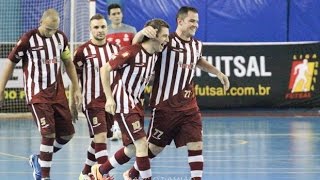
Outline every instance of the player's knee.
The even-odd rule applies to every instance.
[[[146,150],[148,146],[148,143],[146,139],[146,137],[144,137],[139,139],[135,141],[134,140],[134,144],[136,148],[141,147],[141,148],[145,147]]]
[[[64,140],[69,141],[73,138],[74,134],[70,134],[72,135],[61,136],[60,138]]]
[[[136,152],[135,146],[133,144],[129,144],[131,145],[126,146],[124,150],[124,152],[126,155],[127,156],[131,158],[131,157],[135,156]]]
[[[43,135],[43,137],[48,138],[55,138],[55,133],[53,133],[49,134]]]
[[[161,147],[151,143],[149,143],[149,149],[154,156],[155,154],[155,156],[161,152],[164,148],[165,147]]]
[[[187,146],[188,150],[202,150],[203,148],[203,142],[201,141],[197,141],[199,142],[191,142],[187,143]]]
[[[97,143],[105,143],[107,138],[107,134],[108,133],[104,132],[102,133],[101,133],[94,135],[94,142]]]

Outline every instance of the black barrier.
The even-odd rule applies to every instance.
[[[203,51],[208,61],[215,65],[219,69],[229,77],[231,87],[229,91],[224,92],[221,84],[217,78],[213,78],[207,73],[202,72],[195,79],[196,84],[195,89],[198,99],[199,106],[206,109],[250,107],[262,107],[266,108],[285,107],[317,107],[320,105],[319,94],[319,57],[320,43],[314,41],[313,43],[293,44],[237,45],[205,45]]]

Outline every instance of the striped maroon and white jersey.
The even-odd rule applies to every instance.
[[[74,57],[74,62],[79,78],[81,82],[83,98],[83,105],[84,109],[95,107],[100,107],[104,108],[106,100],[103,90],[100,78],[100,68],[109,61],[114,53],[118,53],[118,46],[107,43],[103,45],[99,46],[93,44],[90,40],[84,44],[79,47],[76,51]],[[112,84],[113,78],[113,74],[110,81]]]
[[[24,75],[24,87],[26,95],[27,103],[54,103],[66,98],[65,95],[65,91],[63,85],[60,67],[61,67],[61,54],[68,46],[68,40],[64,33],[58,30],[53,36],[48,38],[40,35],[39,31],[35,29],[24,34],[10,53],[8,58],[15,63],[18,63],[22,59],[22,63]]]
[[[113,92],[113,95],[117,105],[116,108],[116,113],[143,113],[143,109],[141,105],[141,100],[140,98],[146,86],[149,82],[153,73],[154,68],[157,58],[157,54],[150,54],[139,44],[135,44],[137,45],[128,46],[121,49],[115,59],[109,62],[113,70],[116,70],[117,72],[112,88]]]
[[[151,107],[155,107],[159,109],[180,110],[185,110],[194,108],[198,107],[194,91],[193,79],[195,72],[196,64],[200,59],[202,55],[202,43],[199,41],[193,38],[189,41],[185,41],[178,37],[176,33],[171,33],[169,38],[169,42],[162,52],[156,64],[155,71],[155,77],[153,85],[150,99],[150,103]]]

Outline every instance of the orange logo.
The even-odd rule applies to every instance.
[[[311,92],[315,91],[314,90],[314,86],[316,82],[316,77],[318,73],[318,69],[319,65],[317,59],[317,55],[315,54],[311,55],[307,54],[308,55],[300,55],[298,58],[297,55],[294,55],[290,74],[290,78],[288,90],[289,91],[286,95],[286,99],[300,99],[311,98]]]

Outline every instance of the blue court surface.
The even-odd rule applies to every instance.
[[[319,117],[317,113],[305,113],[264,111],[259,113],[236,111],[232,113],[220,112],[203,113],[204,136],[204,180],[284,180],[320,180],[320,128]],[[28,163],[28,156],[32,153],[37,153],[39,148],[40,136],[33,121],[28,119],[12,120],[1,119],[0,124],[0,180],[32,180],[32,170]],[[89,142],[87,126],[84,119],[80,119],[76,125],[76,135],[74,139],[53,157],[53,166],[51,170],[51,179],[56,180],[77,180],[85,160],[87,147]],[[159,156],[152,161],[153,180],[186,180],[190,179],[186,148],[177,149],[172,145],[166,148]],[[130,162],[111,171],[116,180],[122,179],[122,173],[132,165],[134,161]],[[113,142],[109,141],[108,146],[110,155],[122,146],[122,142]]]

